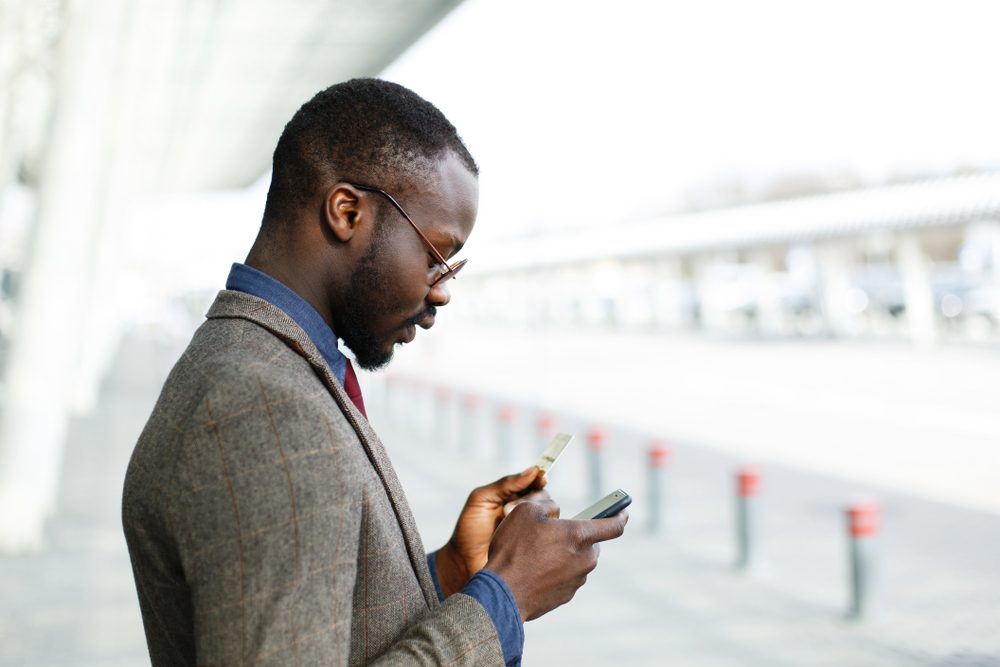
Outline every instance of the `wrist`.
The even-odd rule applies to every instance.
[[[437,551],[435,563],[442,592],[445,598],[453,594],[461,591],[468,582],[471,576],[465,563],[449,540],[449,542]]]

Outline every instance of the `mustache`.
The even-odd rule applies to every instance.
[[[407,320],[406,325],[416,326],[418,322],[429,316],[436,317],[437,308],[432,305],[420,312],[415,316]]]

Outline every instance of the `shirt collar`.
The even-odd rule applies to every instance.
[[[248,293],[265,300],[283,311],[297,323],[310,338],[342,385],[344,384],[347,360],[344,354],[339,350],[337,336],[316,310],[298,294],[274,278],[256,269],[240,263],[234,263],[226,282],[226,289]]]

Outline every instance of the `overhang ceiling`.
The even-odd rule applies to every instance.
[[[81,80],[101,97],[101,104],[83,105],[91,130],[102,135],[103,155],[95,155],[95,166],[106,160],[112,182],[125,172],[130,189],[158,192],[184,192],[238,188],[254,182],[269,169],[271,153],[282,128],[296,109],[319,89],[351,77],[376,75],[460,2],[460,0],[175,0],[171,1],[117,0],[48,2],[35,5],[6,1],[7,18],[23,18],[19,38],[40,21],[39,14],[58,15],[55,24],[63,28],[51,44],[51,67],[46,70],[52,91],[36,96],[57,112],[65,99],[80,93]],[[21,112],[21,122],[35,125],[23,130],[39,139],[20,142],[23,150],[13,158],[30,169],[41,162],[49,140],[43,113]],[[88,61],[90,67],[72,62],[73,57]]]
[[[134,6],[137,23],[154,35],[165,21],[173,22],[174,30],[160,31],[162,45],[149,62],[155,82],[171,92],[167,99],[147,106],[141,116],[148,117],[158,132],[145,134],[145,153],[163,156],[152,175],[154,187],[170,191],[183,191],[240,187],[255,181],[269,168],[271,154],[281,130],[297,108],[321,88],[352,77],[376,75],[457,4],[458,0],[299,0],[295,2],[275,2],[268,0],[158,3],[137,2]]]

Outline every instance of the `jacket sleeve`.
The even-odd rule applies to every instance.
[[[174,478],[183,490],[172,502],[169,524],[175,527],[182,566],[192,605],[195,656],[198,665],[272,664],[347,665],[352,653],[352,615],[366,611],[353,609],[358,568],[368,566],[360,539],[363,517],[362,464],[367,460],[345,449],[359,447],[356,436],[345,420],[332,418],[325,389],[305,396],[263,373],[217,384],[201,401],[177,454]],[[413,619],[390,647],[368,662],[379,665],[477,665],[504,664],[493,621],[481,605],[468,595],[456,595]],[[393,605],[392,591],[386,591],[385,605]]]

